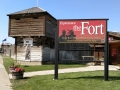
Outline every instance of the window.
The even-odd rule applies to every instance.
[[[20,20],[20,18],[16,18],[16,20]]]
[[[33,17],[33,19],[38,19],[38,17]]]

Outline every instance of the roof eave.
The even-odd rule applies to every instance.
[[[30,14],[41,13],[46,13],[50,14],[46,11],[42,12],[38,12],[32,13],[26,13],[14,14],[7,14],[7,16],[11,16],[18,15],[26,14]]]

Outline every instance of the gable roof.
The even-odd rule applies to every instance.
[[[42,8],[37,7],[34,7],[27,9],[16,12],[9,14],[6,15],[8,16],[20,14],[24,14],[33,13],[37,13],[46,12],[47,14],[47,11],[42,9]]]
[[[109,35],[115,36],[120,38],[120,32],[109,32]]]

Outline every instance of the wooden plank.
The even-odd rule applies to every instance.
[[[33,35],[37,36],[38,35],[43,35],[43,33],[41,32],[27,32],[25,35],[23,31],[23,34],[22,32],[18,32],[18,33],[11,33],[11,35],[14,35],[15,34],[16,37],[17,35],[20,36],[26,36],[24,35],[28,36],[31,35],[29,36]]]
[[[21,26],[30,25],[28,26],[37,25],[43,25],[43,22],[35,22],[33,23],[11,23],[12,26]]]
[[[14,36],[19,35],[21,34],[24,35],[29,34],[26,36],[33,34],[38,34],[36,35],[40,34],[44,34],[43,28],[44,28],[43,24],[44,26],[44,17],[41,18],[40,16],[38,19],[28,18],[22,18],[19,20],[11,19],[11,20],[10,24],[11,22],[10,33],[9,32],[10,36],[13,35],[11,36],[16,35]]]
[[[11,30],[15,30],[16,32],[16,29],[20,29],[27,30],[31,29],[32,31],[33,29],[40,30],[41,29],[42,31],[43,27],[32,27],[26,26],[28,27],[21,27],[23,26],[19,27],[10,28]]]
[[[41,48],[31,48],[32,51],[42,51]]]
[[[50,61],[50,48],[48,47],[44,47],[43,50],[42,55],[43,61]]]
[[[43,51],[41,50],[31,50],[33,54],[34,51],[34,53],[41,52]]]
[[[20,55],[22,56],[17,56],[17,58],[21,58],[25,59],[25,55]]]
[[[19,31],[17,32],[24,33],[26,33],[24,32],[28,33],[32,32],[37,33],[43,33],[42,30],[38,30],[40,31],[34,29],[34,30],[28,30],[30,31],[24,30]],[[11,31],[11,33],[18,33],[15,31]],[[35,32],[33,31],[35,30]]]
[[[18,37],[25,36],[46,36],[42,34],[32,34],[28,35],[30,34],[23,34],[25,35],[21,34],[17,35],[19,34],[12,34],[8,36],[14,37],[16,37],[20,36]]]
[[[41,47],[34,46],[32,47],[31,48],[31,60],[35,60],[38,59],[39,61],[43,58],[41,58],[42,54],[41,50],[42,52],[41,48],[43,47],[39,46]]]
[[[57,20],[56,23],[52,23],[54,22],[54,19],[48,16],[47,15],[46,22],[46,36],[53,38],[55,38],[55,32],[57,29]]]
[[[25,52],[23,53],[21,53],[17,52],[17,56],[25,56]]]
[[[43,61],[40,59],[42,57],[36,57],[38,58],[34,57],[31,57],[32,62],[34,60],[39,59],[39,61]]]
[[[26,26],[13,26],[9,29],[24,29],[28,30],[25,28],[33,29],[37,29],[35,28],[40,29],[41,28],[42,30],[43,26],[42,25],[36,26],[38,25],[33,26],[29,26],[25,25]]]

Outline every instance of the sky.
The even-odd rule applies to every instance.
[[[41,8],[45,10],[49,13],[54,17],[57,19],[90,19],[105,18],[109,19],[108,22],[108,31],[116,31],[120,32],[120,4],[120,0],[38,0],[38,6]],[[13,44],[14,44],[14,38],[10,37],[8,37],[8,18],[7,14],[13,13],[19,11],[34,7],[36,7],[37,5],[37,0],[0,0],[0,34],[0,45],[4,39],[7,38],[7,40],[6,42]]]

